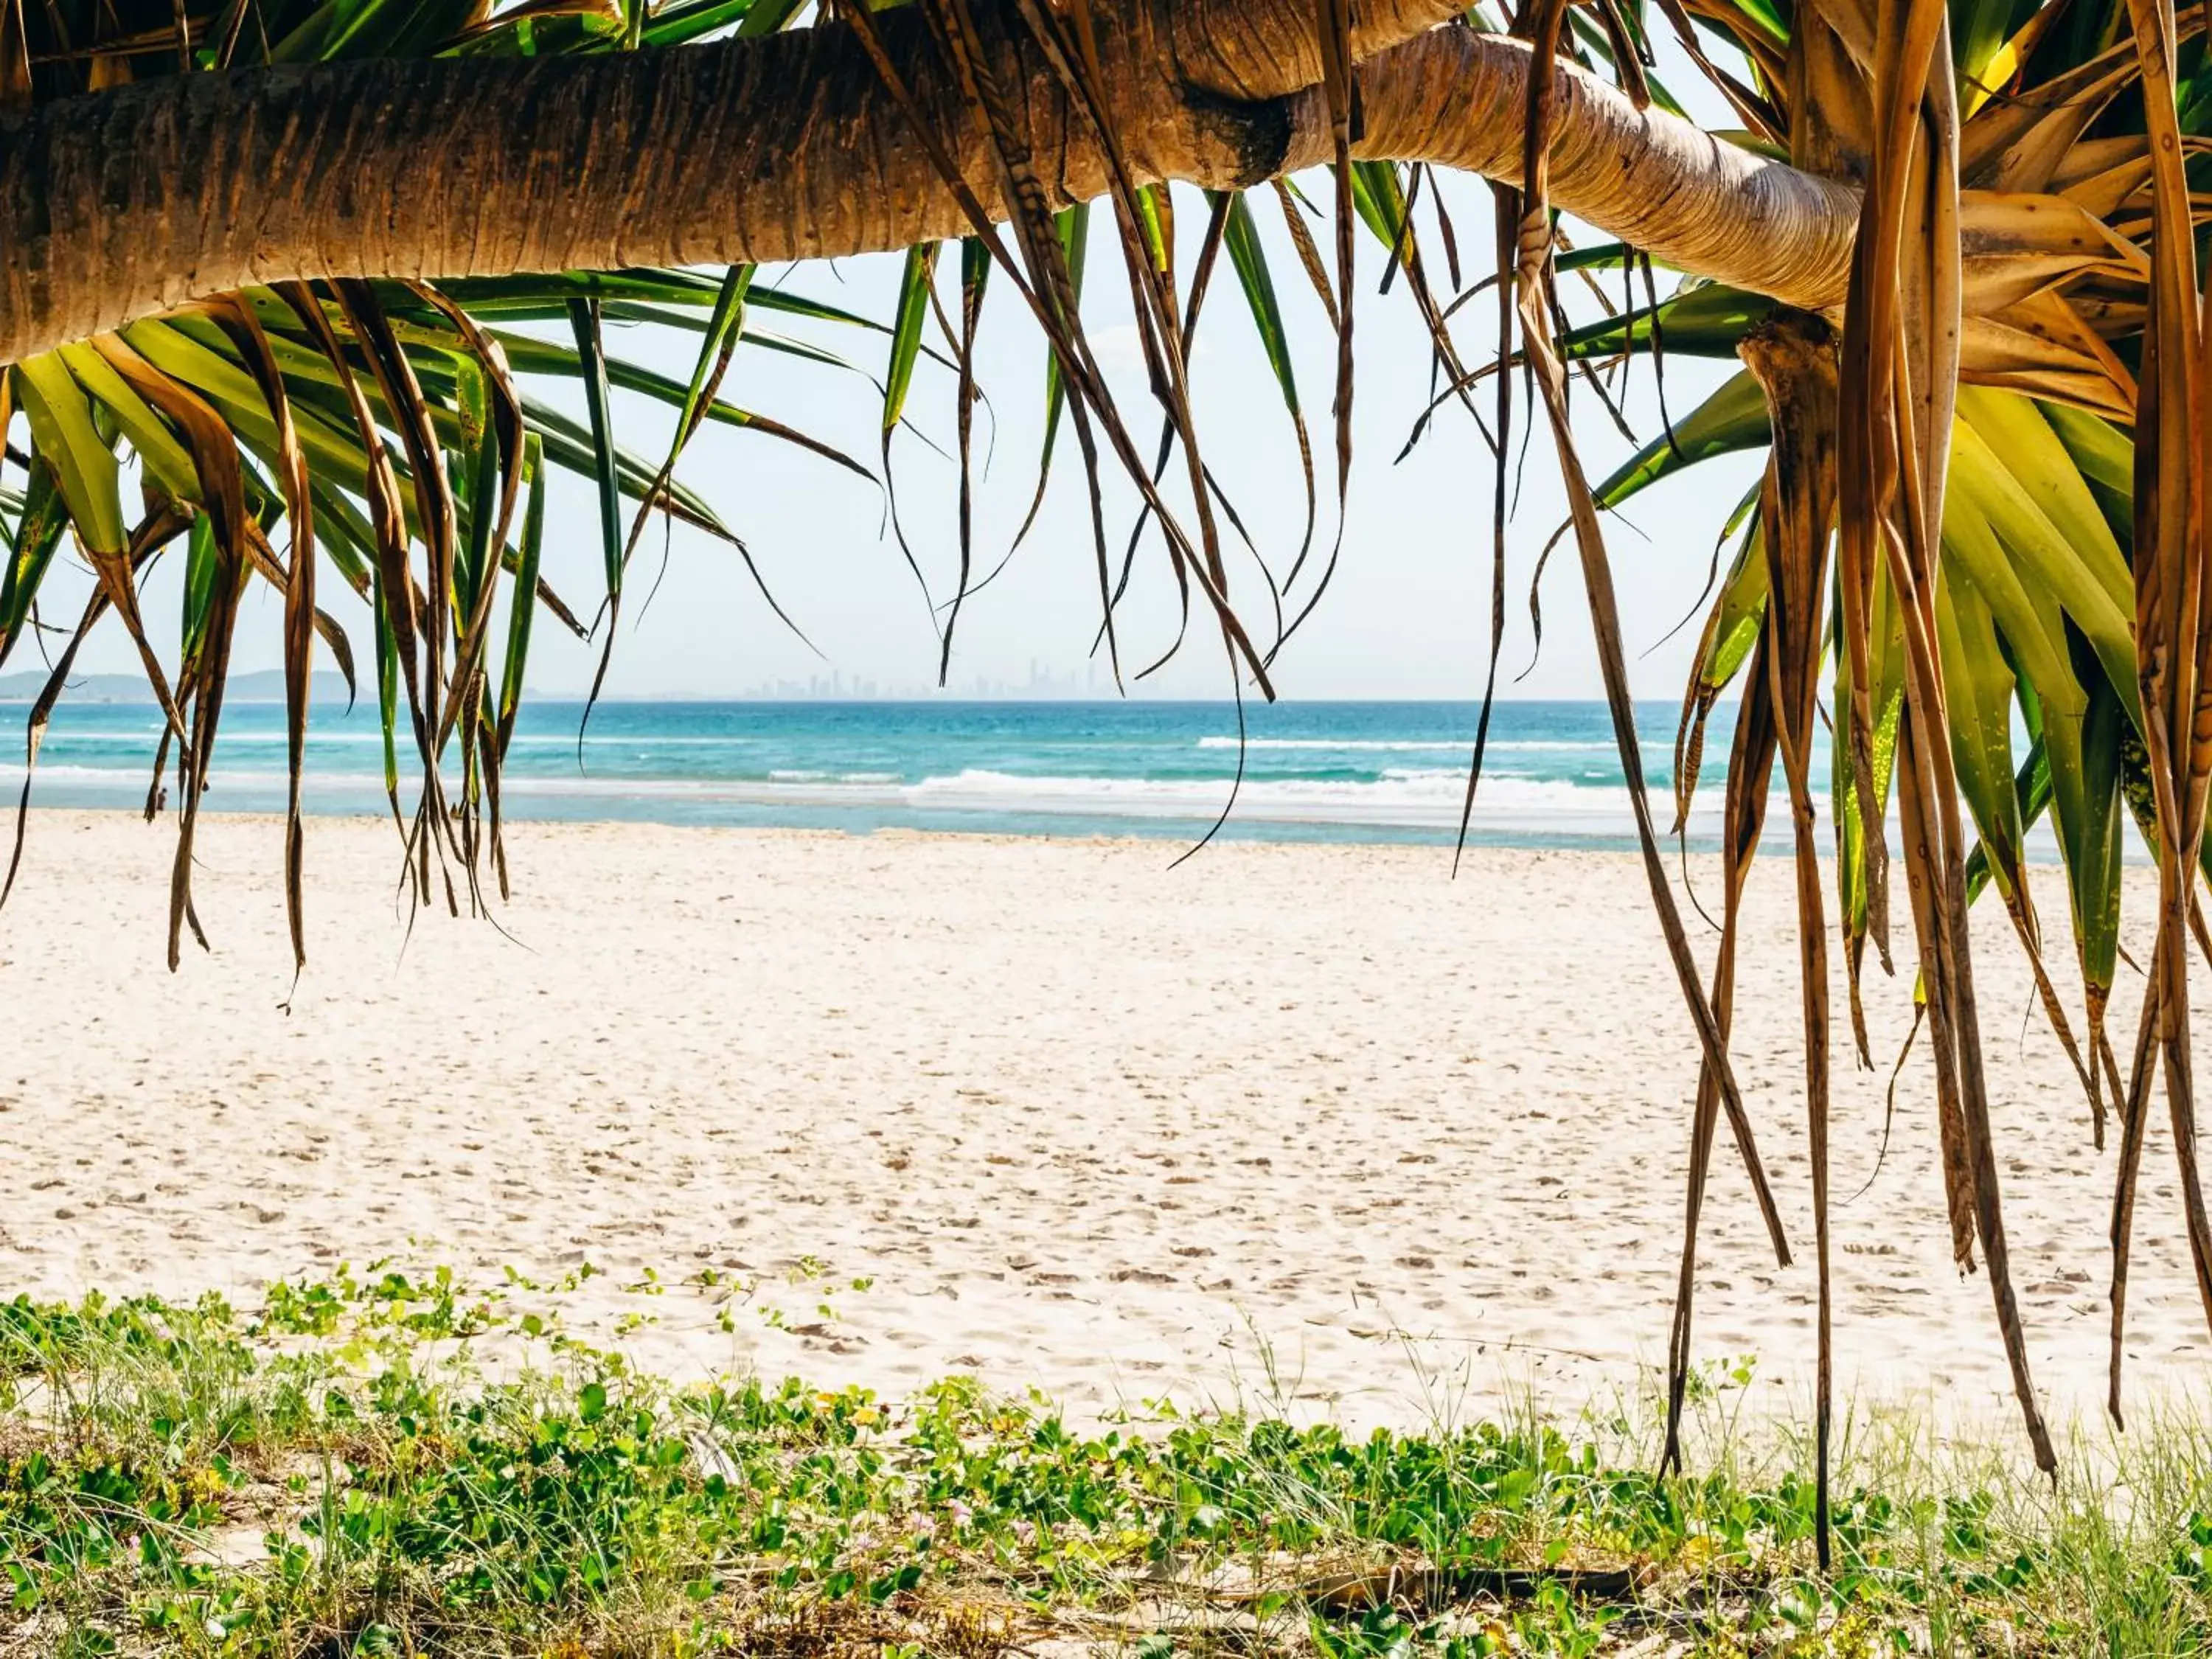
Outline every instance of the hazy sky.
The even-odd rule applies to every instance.
[[[934,682],[937,646],[927,605],[887,525],[879,493],[825,462],[760,434],[712,428],[690,447],[681,473],[746,541],[776,597],[820,650],[818,657],[774,617],[732,550],[685,526],[675,530],[662,579],[659,531],[641,546],[607,685],[610,696],[714,696],[833,672],[913,690]],[[1287,697],[1465,697],[1479,694],[1487,653],[1493,463],[1464,412],[1448,410],[1402,464],[1395,459],[1430,394],[1428,338],[1403,282],[1378,296],[1382,250],[1362,232],[1351,515],[1332,589],[1278,664],[1278,690]],[[1048,499],[1030,537],[994,584],[969,599],[956,640],[953,685],[1085,673],[1099,623],[1098,578],[1073,433],[1064,428]],[[1202,447],[1208,463],[1279,574],[1295,556],[1305,514],[1289,418],[1224,258],[1206,306],[1192,365]],[[1731,458],[1646,492],[1607,532],[1638,695],[1678,697],[1701,617],[1674,631],[1703,589],[1720,522],[1753,477],[1753,463]],[[1565,515],[1549,434],[1537,417],[1513,523],[1504,683],[1514,696],[1579,697],[1599,694],[1583,588],[1571,538],[1556,550],[1542,586],[1545,638],[1533,666],[1528,588],[1538,553]],[[1029,503],[1042,428],[1043,347],[1017,294],[994,283],[979,340],[977,567],[997,563]],[[758,349],[740,350],[724,394],[878,465],[882,334],[793,326],[791,319],[756,308],[756,327],[805,336],[850,358],[860,374]],[[1265,194],[1254,198],[1291,331],[1322,494],[1322,524],[1304,589],[1333,535],[1333,335]],[[1085,319],[1141,447],[1158,434],[1108,210],[1095,216]],[[957,568],[954,466],[919,437],[902,432],[893,449],[901,520],[935,595],[950,598]],[[588,486],[566,480],[555,485],[547,574],[580,608],[599,591],[596,506]],[[900,255],[763,274],[769,280],[880,319],[890,315]],[[1174,584],[1156,534],[1144,546],[1121,624],[1126,662],[1149,662],[1174,635]],[[1178,659],[1134,690],[1138,695],[1225,696],[1231,686],[1216,631],[1197,624]],[[541,692],[573,692],[587,684],[597,653],[541,623],[529,680]],[[1462,178],[1445,190],[1471,280],[1487,264],[1491,214],[1486,186]],[[952,447],[954,378],[925,362],[908,403],[908,416],[937,446]],[[1577,395],[1577,433],[1593,479],[1632,451],[1585,389]],[[616,331],[611,347],[683,379],[691,368],[692,336]],[[278,605],[260,584],[240,623],[240,666],[277,661]],[[618,437],[655,461],[665,451],[669,421],[656,404],[617,393]],[[1735,366],[1676,357],[1668,363],[1668,406],[1678,417]],[[1119,560],[1136,500],[1110,456],[1103,457],[1110,547]],[[1231,589],[1256,629],[1273,616],[1250,558],[1238,555]],[[1649,362],[1639,362],[1625,410],[1640,436],[1658,430]],[[112,628],[81,659],[86,670],[132,671],[128,643]],[[1195,191],[1178,199],[1183,270],[1194,260],[1206,210]],[[1459,338],[1471,362],[1489,351],[1488,297],[1469,305]],[[347,596],[331,604],[366,655],[366,611]],[[149,611],[173,617],[173,571],[155,576]],[[1439,288],[1443,264],[1425,204],[1420,214]],[[536,389],[573,407],[574,386],[552,381]],[[1310,196],[1327,203],[1326,176],[1306,181]],[[951,303],[957,259],[946,259],[944,289]]]

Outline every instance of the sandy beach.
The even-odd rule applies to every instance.
[[[1527,1388],[1557,1410],[1621,1388],[1663,1356],[1675,1273],[1694,1052],[1635,860],[1614,854],[1476,851],[1455,882],[1445,852],[1401,848],[1222,844],[1171,870],[1176,844],[680,830],[633,823],[512,828],[516,898],[491,925],[396,912],[397,839],[388,823],[316,820],[308,837],[310,965],[290,1005],[275,820],[215,817],[203,831],[198,905],[216,943],[172,977],[161,963],[170,833],[120,814],[38,814],[17,890],[0,921],[0,989],[11,1032],[0,1075],[0,1291],[228,1292],[388,1256],[485,1280],[599,1267],[580,1304],[656,1364],[688,1375],[747,1368],[898,1393],[952,1371],[1044,1390],[1084,1413],[1167,1394],[1186,1404],[1273,1395],[1361,1422],[1419,1419]],[[2086,1104],[2039,1016],[2002,910],[1978,915],[1988,1045],[2014,1255],[2039,1380],[2062,1417],[2102,1401],[2111,1157],[2092,1150]],[[1860,1395],[2001,1406],[2008,1391],[1985,1283],[1948,1265],[1924,1047],[1905,1072],[1887,1161],[1835,1220],[1841,1385]],[[1717,1161],[1704,1252],[1700,1355],[1757,1355],[1763,1387],[1792,1390],[1810,1373],[1813,1299],[1790,879],[1779,863],[1755,880],[1735,1053],[1802,1265],[1778,1272],[1732,1152]],[[2191,1386],[2211,1350],[2188,1273],[2162,1121],[2146,1155],[2130,1352],[2138,1391]],[[1867,1182],[1882,1137],[1886,1067],[1910,1024],[1909,977],[1873,986],[1869,1012],[1881,1073],[1856,1073],[1838,1032],[1834,1161],[1839,1200]],[[2135,872],[2131,939],[2148,917],[2148,872]],[[2043,897],[2053,940],[2065,930],[2056,871]],[[2132,1032],[2132,975],[2115,1008]]]

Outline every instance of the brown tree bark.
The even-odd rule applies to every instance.
[[[848,255],[963,232],[968,226],[911,125],[848,27],[835,26],[628,57],[365,62],[179,76],[49,103],[0,126],[0,363],[246,283],[346,276],[428,278]],[[1742,151],[1565,67],[1553,171],[1560,207],[1678,265],[1817,310],[1841,304],[1857,204],[1848,188]],[[1094,6],[1110,115],[1140,176],[1238,188],[1328,158],[1314,8],[1297,0],[1123,0]],[[1518,172],[1528,49],[1497,36],[1436,26],[1449,0],[1369,0],[1356,17],[1367,158],[1431,161],[1510,180]],[[976,9],[1056,204],[1103,194],[1106,163],[1008,0],[981,0]],[[877,19],[886,49],[980,198],[998,200],[987,140],[910,7]]]

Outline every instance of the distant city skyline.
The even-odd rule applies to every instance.
[[[915,701],[939,698],[1017,699],[1036,701],[1097,699],[1113,694],[1111,681],[1103,678],[1096,662],[1062,674],[1033,656],[1024,680],[981,675],[957,676],[944,687],[927,682],[880,680],[874,676],[848,675],[834,665],[827,675],[817,673],[803,681],[789,677],[757,682],[722,694],[739,701],[781,700]]]

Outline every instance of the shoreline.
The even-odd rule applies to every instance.
[[[553,826],[588,829],[637,826],[686,832],[868,837],[938,836],[1020,843],[1051,842],[1145,847],[1269,846],[1440,853],[1449,860],[1459,844],[1455,829],[1421,824],[1388,824],[1320,818],[1233,817],[1217,825],[1207,818],[1131,813],[1083,818],[1044,812],[1030,814],[1036,827],[1008,827],[1002,823],[836,821],[834,814],[856,814],[856,808],[832,803],[755,803],[787,814],[821,807],[819,822],[734,822],[594,811],[514,811],[511,802],[530,796],[504,796],[502,822],[507,830]],[[1641,860],[1641,845],[1631,830],[1618,835],[1471,828],[1464,852],[1580,854]],[[34,787],[30,823],[45,817],[145,819],[142,803],[46,801]],[[282,824],[281,787],[271,791],[276,803],[233,808],[221,804],[212,786],[202,801],[202,822]],[[390,812],[357,805],[319,806],[311,793],[303,802],[303,816],[311,827],[317,823],[390,824]],[[1662,855],[1713,863],[1720,848],[1717,836],[1696,830],[1681,838],[1661,830]],[[2022,851],[2029,866],[2055,872],[2063,868],[2061,854],[2045,822],[2032,825]],[[1790,836],[1770,825],[1761,836],[1762,859],[1790,856]],[[2121,861],[2131,872],[2153,868],[2140,844],[2125,842]],[[12,786],[20,796],[21,768],[0,763],[0,797]],[[1019,817],[977,810],[937,811],[936,819]],[[1824,868],[1831,868],[1830,831],[1824,822],[1817,827]],[[1663,805],[1664,792],[1654,788],[1653,799]],[[173,822],[173,807],[156,823]]]
[[[18,890],[0,920],[0,981],[24,1034],[0,1079],[0,1129],[22,1152],[0,1178],[0,1260],[15,1290],[227,1291],[389,1256],[491,1279],[599,1267],[599,1320],[647,1311],[640,1360],[680,1376],[747,1367],[899,1393],[956,1370],[1093,1411],[1158,1390],[1187,1401],[1277,1372],[1309,1408],[1360,1423],[1418,1419],[1436,1378],[1480,1413],[1523,1394],[1567,1413],[1665,1354],[1695,1055],[1635,860],[1613,852],[1471,848],[1459,879],[1432,848],[1223,842],[1175,870],[1154,840],[528,823],[509,833],[516,898],[493,927],[394,913],[389,820],[324,818],[307,835],[307,969],[287,1015],[280,820],[204,817],[196,902],[216,952],[163,969],[169,834],[116,815],[33,808]],[[1836,1059],[1838,1397],[1922,1396],[2010,1410],[1986,1285],[1949,1270],[1922,1048],[1900,1084],[1893,1143],[1868,1197],[1842,1205],[1875,1164],[1887,1079]],[[2039,1382],[2055,1416],[2102,1402],[2109,1159],[2089,1150],[2086,1109],[2048,1032],[2008,1018],[2027,975],[1999,908],[1977,914],[2015,1269]],[[1810,1376],[1810,1270],[1776,1272],[1734,1154],[1723,1144],[1708,1200],[1696,1348],[1702,1361],[1751,1354],[1778,1401]],[[1793,1242],[1808,1242],[1790,881],[1754,877],[1735,1054]],[[2133,1399],[2193,1382],[2208,1351],[2172,1196],[2172,1152],[2156,1125],[2144,1164],[2129,1348]],[[1909,1023],[1909,980],[1869,984],[1877,1060],[1888,1060]],[[702,1267],[763,1286],[728,1330],[712,1297],[678,1287]]]
[[[1477,720],[1470,704],[1317,702],[1232,716],[1229,705],[1167,703],[763,704],[638,702],[608,706],[585,732],[579,706],[526,704],[503,775],[504,805],[519,819],[646,821],[682,824],[1115,836],[1194,844],[1212,834],[1236,840],[1453,846],[1459,834]],[[1539,702],[1501,706],[1469,831],[1477,844],[1632,849],[1636,831],[1611,722],[1601,703]],[[39,756],[37,799],[64,807],[139,807],[158,742],[158,719],[116,704],[57,715]],[[311,812],[380,816],[385,809],[383,729],[372,711],[310,726],[304,793]],[[226,723],[205,806],[282,812],[287,803],[282,709],[241,704]],[[1678,710],[1646,707],[1646,762],[1665,773]],[[1695,799],[1688,827],[1696,846],[1718,846],[1720,792],[1710,787]],[[25,775],[0,763],[0,789]]]
[[[1456,824],[1304,815],[1293,811],[1256,811],[1242,803],[1229,817],[1173,810],[1085,810],[1060,805],[911,807],[901,798],[909,786],[884,784],[877,800],[852,787],[722,781],[693,787],[678,781],[611,781],[564,793],[527,787],[544,781],[510,776],[502,782],[503,822],[508,825],[649,825],[672,830],[867,836],[886,834],[940,835],[1024,841],[1222,843],[1451,850],[1457,840]],[[45,765],[33,774],[33,813],[118,815],[143,819],[146,779],[117,770],[114,784],[88,787],[81,778],[54,780]],[[1618,833],[1478,825],[1470,829],[1466,845],[1504,849],[1636,854],[1639,848],[1632,825]],[[281,775],[218,775],[202,799],[202,817],[242,821],[283,819],[285,784]],[[386,799],[354,779],[339,780],[333,805],[319,804],[312,773],[301,807],[309,822],[390,822],[368,802]],[[21,792],[21,765],[0,761],[0,794]],[[1716,852],[1717,837],[1698,830],[1687,838],[1692,854]],[[2056,850],[2038,841],[2027,848],[2031,861],[2057,861]],[[715,811],[758,813],[758,821],[700,816]],[[223,804],[228,797],[251,796],[253,804],[235,808]],[[1765,844],[1786,848],[1788,839],[1770,837]],[[609,810],[623,803],[638,808],[627,813]]]

